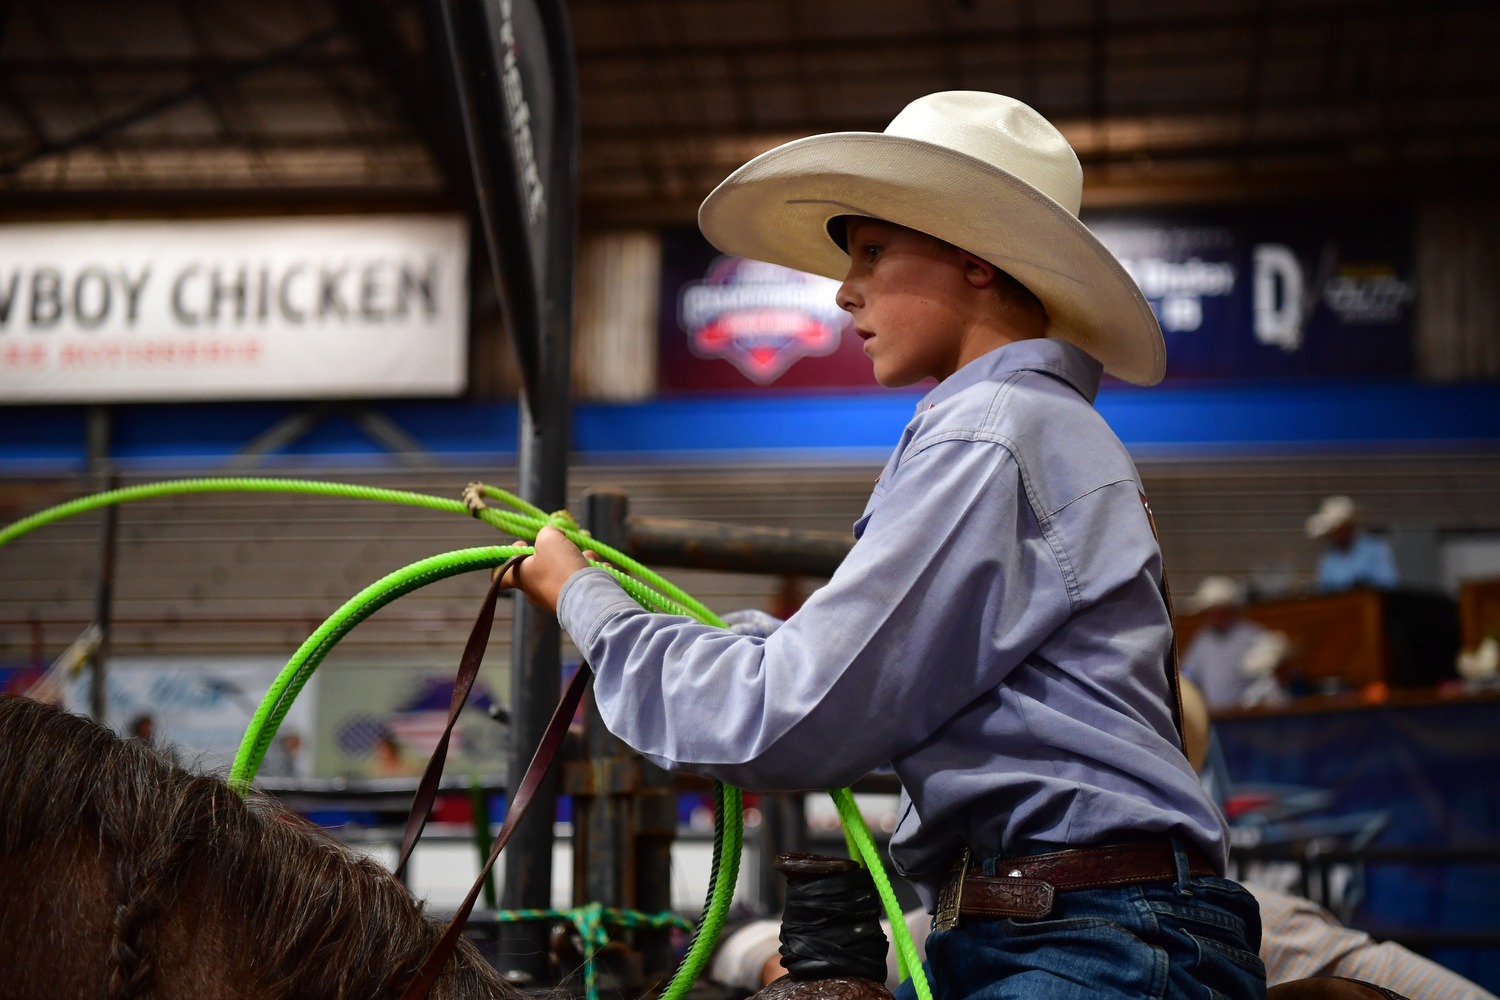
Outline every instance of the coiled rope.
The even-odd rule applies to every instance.
[[[471,516],[519,539],[534,541],[539,530],[548,524],[558,528],[577,546],[596,552],[605,562],[601,564],[636,601],[649,610],[690,617],[704,624],[724,626],[719,617],[674,584],[627,555],[590,537],[564,510],[552,515],[508,492],[482,483],[470,483],[461,502],[414,492],[312,480],[245,477],[212,477],[159,482],[105,491],[50,507],[0,529],[0,547],[47,524],[112,505],[175,495],[224,492],[292,493],[388,502]],[[464,549],[426,558],[383,577],[346,602],[305,640],[276,678],[250,722],[232,766],[228,782],[240,791],[247,790],[295,697],[333,647],[359,623],[395,599],[434,582],[462,573],[496,567],[512,556],[533,551],[530,546],[515,544]],[[697,931],[661,1000],[680,1000],[707,966],[731,902],[744,835],[741,791],[716,781],[714,854],[707,901]],[[849,789],[831,790],[853,857],[870,870],[891,925],[903,978],[910,975],[920,1000],[931,1000],[930,990],[874,841]],[[485,500],[500,500],[509,510],[490,506]]]

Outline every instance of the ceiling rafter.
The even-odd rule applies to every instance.
[[[304,52],[322,45],[342,34],[342,26],[336,26],[311,33],[299,41],[255,59],[227,65],[218,73],[193,86],[161,94],[119,114],[100,118],[93,125],[35,148],[16,158],[0,163],[0,176],[13,174],[32,163],[85,145],[98,144],[124,130],[191,102],[201,99],[210,91],[231,85],[264,69],[296,60]]]
[[[771,144],[815,132],[883,129],[900,107],[922,92],[958,87],[1004,90],[1032,104],[1064,128],[1095,184],[1164,193],[1230,191],[1276,198],[1292,179],[1333,196],[1366,185],[1397,193],[1436,188],[1435,178],[1472,177],[1500,167],[1500,6],[1489,0],[1071,0],[1067,2],[948,0],[922,6],[900,0],[571,0],[581,97],[580,196],[590,219],[683,220],[727,172]],[[425,201],[463,208],[469,169],[427,41],[437,0],[134,0],[128,17],[96,0],[0,0],[0,209],[44,204],[93,211],[111,196],[162,205],[176,192],[193,201],[257,202],[256,188],[283,201],[366,192],[371,205]]]

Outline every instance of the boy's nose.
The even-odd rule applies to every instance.
[[[840,308],[852,313],[859,304],[859,300],[851,279],[847,278],[840,284],[835,296],[836,303]]]

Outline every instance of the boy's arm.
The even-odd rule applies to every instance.
[[[993,443],[965,441],[936,445],[903,461],[851,553],[825,586],[768,638],[741,636],[679,617],[645,612],[604,573],[574,571],[559,596],[558,618],[595,671],[595,697],[610,731],[663,767],[701,772],[747,789],[840,787],[920,743],[997,684],[1068,615],[1069,597],[1049,548],[1040,540],[1010,452]],[[1139,500],[1132,487],[1127,497],[1138,513]]]

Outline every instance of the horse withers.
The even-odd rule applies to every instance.
[[[168,1000],[228,1000],[232,998],[373,1000],[398,997],[445,929],[388,870],[352,850],[268,797],[254,792],[243,798],[218,778],[193,774],[176,766],[139,741],[123,739],[92,720],[22,697],[0,695],[0,968],[0,1000],[75,1000],[80,997]],[[502,979],[469,942],[461,940],[429,997],[522,1000],[526,995]]]

